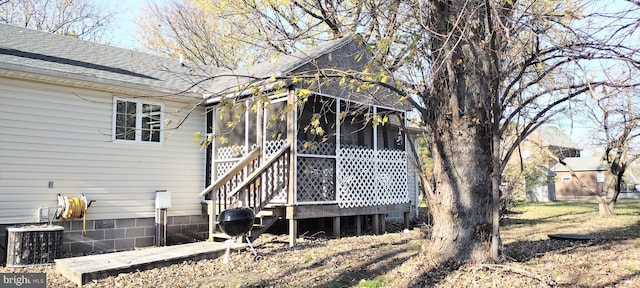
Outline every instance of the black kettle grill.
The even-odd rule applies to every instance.
[[[254,222],[255,216],[252,210],[248,208],[233,208],[222,211],[219,217],[219,221],[220,229],[226,234],[230,236],[235,237],[241,236],[245,234],[250,231],[253,226]]]
[[[244,235],[246,240],[254,255],[256,261],[260,259],[260,258],[254,248],[247,234],[252,228],[254,223],[255,215],[252,209],[248,208],[230,208],[232,209],[227,209],[221,212],[219,216],[219,224],[221,231],[232,237],[228,241],[228,245],[226,250],[224,262],[228,261],[229,252],[232,244],[238,237],[242,237]]]

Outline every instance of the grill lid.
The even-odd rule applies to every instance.
[[[219,217],[219,224],[222,231],[226,234],[230,236],[235,237],[240,236],[250,231],[253,226],[254,222],[255,216],[251,208],[233,208],[222,211]]]

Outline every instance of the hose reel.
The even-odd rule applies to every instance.
[[[64,220],[72,219],[74,218],[78,219],[83,218],[83,232],[86,231],[86,212],[87,210],[95,200],[88,201],[85,195],[83,194],[79,197],[72,197],[72,198],[58,194],[57,196],[58,202],[58,206],[54,216],[57,220],[61,218]]]

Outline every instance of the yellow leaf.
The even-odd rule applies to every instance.
[[[310,95],[311,93],[312,92],[308,89],[300,89],[298,92],[298,96],[302,96],[301,97]]]

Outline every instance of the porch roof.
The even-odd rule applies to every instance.
[[[240,98],[252,95],[251,90],[248,86],[260,87],[263,91],[271,90],[294,83],[290,78],[297,76],[314,76],[324,69],[337,69],[345,71],[362,71],[364,66],[371,58],[369,52],[359,39],[357,34],[350,34],[341,38],[326,42],[320,45],[302,50],[296,54],[282,56],[274,62],[264,62],[255,65],[234,70],[228,70],[214,75],[206,94],[207,104],[215,104],[225,98]],[[361,91],[348,85],[340,85],[336,79],[331,85],[321,87],[316,84],[308,84],[301,81],[296,86],[309,85],[309,87],[299,87],[309,89],[315,93],[322,92],[321,94],[357,102],[368,105],[373,104],[399,110],[407,111],[412,108],[405,103],[401,103],[393,92],[383,89],[374,91],[365,89]]]
[[[223,71],[213,76],[213,80],[208,88],[209,92],[214,95],[231,93],[233,88],[263,79],[268,79],[272,77],[285,77],[298,68],[320,57],[343,47],[355,39],[355,36],[351,35],[334,40],[326,42],[320,45],[308,48],[291,55],[283,55],[274,62],[263,62],[255,65],[232,70]]]

